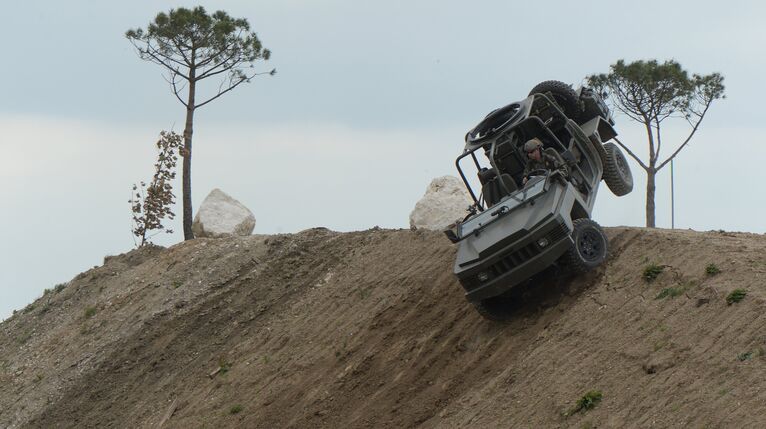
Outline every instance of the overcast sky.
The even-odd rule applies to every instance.
[[[407,228],[409,213],[433,177],[455,173],[454,158],[462,151],[464,133],[492,109],[523,98],[541,80],[558,79],[578,86],[588,74],[604,72],[618,59],[675,59],[691,72],[724,74],[727,98],[714,103],[693,142],[675,161],[676,227],[766,232],[766,209],[761,185],[766,179],[763,71],[766,67],[766,7],[755,1],[714,2],[710,1],[577,2],[439,1],[361,1],[343,0],[206,1],[187,3],[152,0],[117,2],[31,0],[4,4],[0,38],[3,65],[0,69],[0,221],[0,319],[21,308],[48,289],[103,261],[105,255],[123,253],[133,248],[128,200],[132,183],[150,179],[155,154],[153,145],[161,129],[183,131],[184,109],[171,93],[158,66],[139,60],[123,33],[130,28],[145,27],[159,11],[202,4],[211,12],[220,9],[247,19],[273,57],[261,69],[278,69],[276,77],[262,76],[197,111],[195,122],[192,192],[195,210],[212,188],[220,188],[250,208],[257,218],[256,233],[295,232],[318,225],[342,231],[379,227]],[[632,194],[618,199],[602,186],[593,218],[605,226],[644,224],[645,174],[633,163],[636,185]],[[617,115],[617,128],[622,140],[645,158],[647,142],[640,126]],[[658,174],[657,224],[670,228],[669,169]],[[686,134],[685,122],[669,128],[665,148]],[[157,237],[158,244],[169,245],[181,240],[180,233]],[[181,232],[179,203],[177,220],[169,226]]]

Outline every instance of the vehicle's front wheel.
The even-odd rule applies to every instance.
[[[492,297],[483,300],[472,302],[477,312],[486,319],[493,321],[502,322],[510,320],[513,315],[513,307],[511,304],[509,297],[502,295],[498,296]]]
[[[603,179],[611,191],[617,196],[622,196],[631,192],[633,188],[633,180],[630,168],[624,155],[617,145],[610,142],[603,145],[606,155],[606,165],[604,165]]]
[[[573,243],[564,256],[564,260],[570,271],[574,274],[581,274],[596,268],[606,260],[608,249],[608,241],[606,236],[599,224],[592,220],[587,218],[580,218],[573,221],[574,228],[572,234]]]

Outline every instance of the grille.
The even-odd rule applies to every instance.
[[[531,242],[523,247],[512,252],[490,266],[489,270],[493,277],[501,275],[509,271],[531,259],[542,252],[535,242]],[[559,224],[544,236],[551,245],[567,236],[569,232],[565,225]]]

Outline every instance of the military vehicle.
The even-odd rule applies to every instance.
[[[600,265],[607,257],[608,241],[601,227],[590,218],[600,183],[603,179],[614,194],[621,196],[631,192],[634,183],[628,163],[617,145],[608,141],[617,135],[611,113],[599,93],[585,86],[577,90],[560,81],[545,81],[534,87],[527,98],[495,110],[466,134],[464,152],[456,158],[455,165],[474,202],[464,219],[444,232],[458,247],[454,272],[466,292],[465,296],[485,318],[502,321],[512,316],[507,308],[509,291],[551,266],[564,267],[571,274],[583,273]],[[540,139],[545,150],[554,149],[567,167],[530,172],[525,183],[524,171],[528,158],[523,145],[532,138]],[[468,164],[477,174],[467,176],[464,164]]]

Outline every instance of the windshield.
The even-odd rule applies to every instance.
[[[464,237],[481,229],[492,222],[497,219],[530,201],[545,192],[548,176],[537,176],[531,178],[524,188],[517,191],[508,196],[504,197],[500,202],[470,219],[459,225],[458,236]]]

